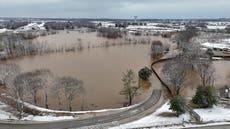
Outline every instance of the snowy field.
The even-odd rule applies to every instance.
[[[230,39],[221,39],[220,41],[216,42],[205,42],[200,44],[206,48],[210,48],[225,49],[229,49],[230,51]]]
[[[230,43],[213,43],[208,42],[204,43],[201,45],[207,48],[211,48],[224,49],[230,49]]]
[[[140,26],[130,25],[127,27],[126,28],[127,30],[132,31],[138,31],[136,30],[147,31],[145,30],[156,32],[170,32],[181,31],[185,29],[185,27],[183,26],[178,27],[177,29],[172,26],[170,28],[166,27],[160,27],[156,26],[157,24],[152,23],[154,24],[149,24]]]

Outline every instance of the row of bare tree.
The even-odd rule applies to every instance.
[[[1,84],[6,86],[5,94],[6,93],[14,99],[15,99],[17,105],[16,106],[19,113],[18,115],[19,119],[22,118],[24,106],[25,106],[24,102],[26,102],[30,100],[33,100],[34,104],[37,105],[38,93],[38,91],[43,91],[44,95],[44,99],[45,107],[49,109],[48,101],[51,96],[50,94],[57,96],[59,102],[59,106],[63,104],[61,100],[64,96],[67,104],[67,108],[71,111],[72,111],[72,102],[76,97],[84,94],[85,92],[82,81],[71,77],[58,77],[53,74],[47,69],[45,69],[35,70],[31,72],[21,73],[20,70],[19,66],[18,66],[14,64],[1,64],[0,67],[0,78]]]

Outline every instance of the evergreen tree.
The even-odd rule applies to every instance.
[[[170,108],[168,109],[175,111],[177,115],[178,116],[184,113],[185,113],[185,109],[186,103],[185,101],[181,96],[177,95],[178,96],[174,96],[170,101]]]
[[[212,107],[212,106],[217,104],[218,100],[217,93],[216,94],[216,89],[212,86],[200,86],[197,88],[196,95],[193,97],[192,102],[195,104],[200,108],[205,108]]]

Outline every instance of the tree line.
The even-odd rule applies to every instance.
[[[44,105],[48,110],[49,106],[49,102],[51,98],[49,97],[55,96],[57,97],[59,102],[59,106],[61,106],[63,102],[59,100],[64,99],[66,100],[68,110],[72,112],[72,104],[73,100],[77,97],[85,94],[85,91],[83,85],[83,81],[80,80],[75,78],[69,77],[58,77],[53,74],[50,70],[46,69],[40,69],[29,72],[26,72],[22,73],[19,66],[14,64],[1,64],[0,67],[0,81],[2,85],[6,86],[5,93],[10,96],[15,100],[16,104],[15,106],[18,112],[18,117],[20,120],[23,116],[24,112],[24,106],[25,106],[24,102],[28,102],[30,99],[35,105],[39,104],[37,103],[38,97],[38,91],[43,92],[43,97],[45,105]]]

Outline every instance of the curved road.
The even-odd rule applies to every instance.
[[[61,129],[72,128],[76,128],[93,125],[109,123],[116,121],[120,123],[124,123],[128,121],[131,121],[139,116],[143,116],[143,113],[148,110],[154,107],[159,101],[163,97],[162,92],[161,90],[153,90],[152,94],[148,100],[143,103],[125,111],[119,113],[106,116],[95,117],[93,118],[82,120],[68,120],[64,121],[48,122],[19,122],[21,121],[15,122],[0,122],[0,129]]]

